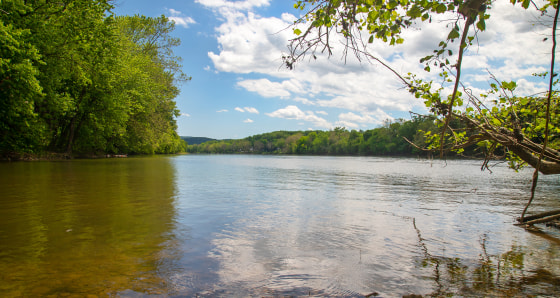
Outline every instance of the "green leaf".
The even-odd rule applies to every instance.
[[[450,40],[460,37],[460,33],[455,29],[453,29],[449,34],[447,38],[449,40]]]
[[[433,57],[433,55],[429,55],[429,56],[424,57],[420,59],[420,63],[422,63],[429,60]]]
[[[439,13],[443,13],[447,11],[447,8],[445,4],[441,3],[436,7],[436,12]]]
[[[417,18],[421,16],[422,12],[419,6],[417,5],[413,5],[412,8],[407,11],[407,15],[411,17],[412,18]]]
[[[294,28],[296,29],[293,29],[294,34],[299,36],[302,32],[300,29]]]
[[[477,27],[480,31],[484,31],[485,29],[485,22],[483,18],[480,18],[476,25]]]

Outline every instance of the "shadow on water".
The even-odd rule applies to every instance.
[[[3,297],[26,296],[30,297],[53,296],[113,295],[126,290],[141,293],[158,295],[168,293],[166,272],[173,271],[172,264],[179,257],[174,248],[177,240],[171,232],[174,227],[174,170],[171,164],[160,159],[131,159],[114,160],[79,160],[64,162],[47,162],[2,164],[0,175],[0,259],[0,292]]]

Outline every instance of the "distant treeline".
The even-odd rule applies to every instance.
[[[215,141],[216,139],[209,138],[205,137],[197,137],[185,136],[181,136],[181,139],[187,143],[193,145],[195,145],[211,141]]]
[[[405,138],[421,146],[425,145],[426,132],[439,130],[433,118],[429,117],[416,116],[411,120],[386,121],[382,127],[364,131],[350,130],[343,128],[338,128],[328,131],[279,131],[257,135],[237,140],[216,140],[187,146],[187,153],[243,153],[266,154],[299,154],[322,155],[374,155],[378,156],[387,155],[417,155],[423,151],[408,143]]]

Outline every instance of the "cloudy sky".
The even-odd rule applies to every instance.
[[[379,64],[342,59],[342,46],[336,43],[333,57],[319,56],[317,60],[305,60],[290,71],[282,66],[282,55],[286,53],[289,39],[295,37],[289,27],[301,13],[293,8],[294,1],[286,0],[116,0],[114,12],[120,15],[141,14],[154,17],[164,15],[175,21],[176,29],[173,34],[182,40],[182,44],[174,52],[183,59],[184,71],[193,80],[181,86],[181,95],[176,99],[182,114],[178,119],[179,134],[183,136],[202,136],[221,139],[228,138],[242,138],[252,135],[279,130],[306,130],[311,129],[328,130],[338,126],[364,130],[378,127],[385,119],[409,118],[409,111],[421,113],[425,112],[422,102],[409,94],[395,76]],[[464,83],[478,94],[489,85],[489,71],[500,80],[518,80],[517,95],[530,95],[546,90],[546,80],[531,77],[531,73],[544,72],[549,68],[550,38],[550,20],[511,5],[508,0],[496,0],[492,8],[492,16],[487,22],[487,31],[476,35],[475,45],[468,48],[464,62]],[[418,62],[420,58],[430,54],[448,34],[451,16],[442,16],[428,24],[416,25],[404,34],[405,44],[397,46],[390,46],[374,41],[372,52],[402,74],[411,72],[440,83],[437,73],[426,73]],[[445,90],[450,90],[452,86],[444,85]]]

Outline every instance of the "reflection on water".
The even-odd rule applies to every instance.
[[[140,159],[136,160],[102,160],[59,162],[13,163],[0,164],[0,281],[0,291],[3,297],[18,296],[36,297],[40,296],[73,294],[78,296],[87,294],[108,295],[119,289],[131,289],[153,294],[166,293],[165,282],[159,275],[160,270],[166,270],[166,259],[177,257],[166,253],[165,247],[176,245],[172,230],[174,226],[174,171],[169,161],[158,159]]]
[[[560,288],[560,278],[548,270],[541,267],[537,269],[524,268],[531,256],[527,254],[521,246],[513,245],[511,249],[498,255],[489,255],[486,247],[488,240],[484,234],[480,240],[480,254],[477,260],[465,260],[457,257],[453,258],[442,256],[432,255],[427,248],[425,242],[413,219],[413,225],[417,232],[419,245],[422,249],[424,256],[418,259],[418,265],[426,269],[434,284],[433,291],[429,296],[436,297],[446,297],[458,295],[470,297],[481,297],[485,296],[500,297],[524,297],[536,295],[557,295]]]
[[[560,233],[546,227],[539,233],[530,233],[512,225],[528,197],[531,172],[515,174],[502,167],[493,168],[493,174],[481,172],[477,162],[450,161],[446,164],[407,159],[368,158],[250,156],[188,156],[81,161],[53,163],[0,163],[0,295],[7,296],[73,295],[162,296],[350,296],[359,297],[371,294],[388,297],[416,294],[435,296],[553,296],[560,292]],[[558,177],[543,177],[535,210],[560,209]]]

